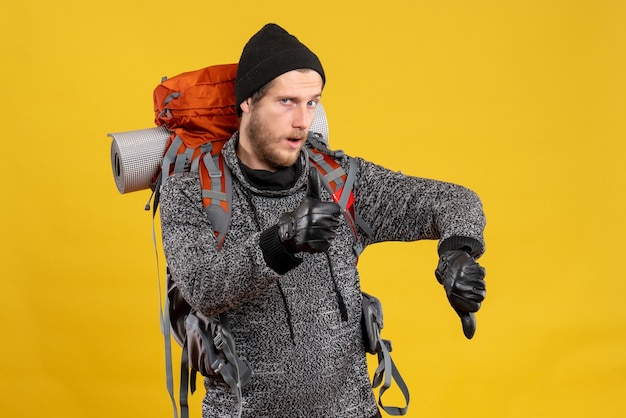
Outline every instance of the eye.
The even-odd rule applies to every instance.
[[[291,103],[291,99],[287,98],[282,98],[281,100],[280,98],[280,103],[285,104],[287,104]]]
[[[312,100],[308,102],[307,101],[307,106],[311,108],[315,108],[317,106],[318,102],[317,100]]]

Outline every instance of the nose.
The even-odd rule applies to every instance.
[[[293,128],[304,130],[308,129],[312,121],[312,113],[309,108],[305,105],[298,105],[294,110],[294,112],[292,124]]]

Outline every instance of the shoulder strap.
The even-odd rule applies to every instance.
[[[349,166],[347,174],[336,159],[345,156],[341,150],[332,151],[319,139],[315,133],[309,133],[306,150],[309,156],[309,161],[319,172],[323,181],[322,182],[330,194],[333,200],[339,205],[347,220],[353,234],[354,240],[354,252],[358,257],[364,249],[358,238],[357,229],[357,224],[369,237],[373,237],[373,233],[368,225],[357,213],[354,206],[354,198],[353,187],[357,172],[356,161],[352,158],[348,157]]]
[[[214,230],[218,243],[218,249],[221,248],[227,233],[230,222],[230,213],[232,202],[232,180],[230,171],[224,161],[222,154],[218,151],[204,153],[199,169],[202,189],[202,198],[204,210],[208,217]]]

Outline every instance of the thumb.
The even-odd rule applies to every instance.
[[[458,314],[461,320],[464,335],[468,339],[472,339],[475,333],[476,329],[476,320],[474,312],[463,312],[457,310],[457,314]]]
[[[321,183],[320,176],[318,172],[314,167],[310,167],[309,173],[308,186],[308,190],[307,195],[312,198],[319,200],[321,200]]]

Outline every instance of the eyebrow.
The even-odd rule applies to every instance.
[[[302,98],[300,98],[296,96],[286,95],[278,95],[276,96],[280,99],[298,100]],[[303,100],[305,101],[318,100],[321,98],[322,94],[320,93],[309,97],[309,98]]]

